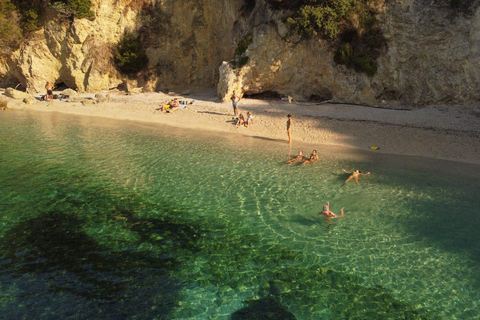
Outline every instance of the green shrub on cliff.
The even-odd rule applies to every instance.
[[[76,18],[88,18],[93,17],[93,13],[91,10],[92,5],[91,0],[2,0],[1,3],[9,3],[13,4],[20,14],[21,18],[21,22],[20,25],[23,31],[29,32],[37,30],[41,28],[41,16],[47,6],[51,8],[65,13]]]
[[[49,6],[54,9],[65,11],[66,13],[73,14],[75,17],[80,19],[85,18],[90,18],[94,15],[91,9],[92,4],[90,0],[55,0],[50,2]]]
[[[374,75],[377,70],[377,59],[380,54],[380,50],[386,41],[379,26],[376,15],[384,0],[267,0],[274,9],[294,12],[286,20],[292,29],[306,37],[319,37],[331,42],[336,47],[334,59],[336,63],[345,65],[359,72]]]
[[[128,74],[134,74],[140,71],[145,68],[148,63],[148,57],[141,41],[140,37],[136,37],[130,33],[126,33],[123,38],[116,46],[114,49],[114,62],[117,68],[121,73]]]
[[[316,5],[315,6],[309,5],[302,6],[294,16],[287,19],[287,23],[293,28],[299,31],[306,36],[318,36],[329,39],[334,39],[340,31],[340,21],[345,18],[346,13],[350,9],[352,1],[344,0],[338,0],[338,4],[335,0],[332,4]]]
[[[248,48],[253,41],[253,37],[250,33],[244,37],[244,38],[240,40],[235,51],[235,55],[233,59],[231,60],[231,64],[233,68],[240,68],[244,66],[249,60],[249,57],[245,55],[245,53]]]
[[[18,22],[18,13],[15,6],[8,0],[2,0],[0,3],[0,52],[4,52],[8,48],[16,45],[18,41],[22,38],[21,29]]]

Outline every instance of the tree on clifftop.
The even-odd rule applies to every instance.
[[[16,45],[22,37],[21,30],[19,24],[19,16],[18,12],[13,4],[8,0],[2,0],[0,3],[0,53],[4,53],[8,51],[9,48],[16,46]]]

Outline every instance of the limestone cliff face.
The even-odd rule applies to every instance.
[[[193,1],[183,0],[136,0],[94,0],[95,19],[70,19],[52,10],[46,12],[44,28],[32,35],[7,59],[0,59],[0,86],[13,85],[20,83],[30,92],[43,92],[46,81],[64,84],[81,92],[86,91],[95,92],[115,87],[126,78],[116,71],[112,62],[112,48],[121,38],[126,31],[142,35],[148,45],[147,52],[150,62],[150,68],[132,80],[134,85],[145,86],[147,90],[152,90],[194,86],[214,86],[218,80],[218,66],[233,53],[235,42],[232,26],[241,13],[241,1],[218,0],[214,1],[204,0]]]
[[[126,78],[114,69],[111,58],[111,50],[127,30],[140,34],[147,48],[150,66],[131,81],[147,90],[173,90],[180,88],[217,86],[219,96],[227,98],[233,89],[249,94],[271,91],[306,100],[312,96],[352,103],[379,104],[381,100],[396,100],[406,103],[421,104],[471,102],[480,99],[480,9],[473,10],[469,15],[455,14],[447,7],[438,5],[444,0],[429,2],[425,0],[388,0],[383,11],[378,17],[388,41],[380,56],[378,72],[372,77],[354,71],[334,63],[332,49],[328,43],[318,40],[303,40],[295,36],[287,36],[288,30],[279,12],[273,12],[263,0],[94,0],[95,19],[69,19],[52,10],[46,12],[44,28],[28,38],[10,57],[0,59],[0,85],[21,83],[30,92],[43,92],[46,81],[64,84],[79,91],[97,92],[115,87]],[[253,40],[247,49],[248,63],[240,69],[234,69],[226,62],[233,58],[238,42],[250,33]]]
[[[93,9],[96,13],[96,19],[92,21],[85,19],[76,19],[72,21],[66,17],[51,10],[46,13],[44,28],[29,36],[17,51],[8,59],[6,67],[3,71],[8,79],[15,78],[30,92],[43,92],[46,81],[64,84],[81,92],[86,91],[97,91],[107,88],[113,83],[118,83],[117,75],[111,67],[110,56],[111,44],[117,42],[125,28],[135,28],[135,15],[118,0],[114,6],[112,1],[98,1]]]
[[[246,66],[239,70],[232,70],[222,66],[220,76],[219,95],[225,94],[228,98],[231,90],[243,88],[246,93],[253,94],[269,90],[291,95],[298,99],[307,99],[313,95],[336,101],[378,105],[383,100],[393,100],[411,104],[425,104],[471,102],[480,99],[480,9],[476,9],[472,15],[455,14],[447,6],[433,5],[422,0],[394,0],[387,2],[382,14],[378,17],[388,41],[379,60],[378,73],[372,77],[350,70],[333,62],[333,52],[326,43],[318,40],[300,40],[287,36],[286,26],[267,7],[264,14],[259,14],[253,18],[259,26],[253,29],[253,41],[246,53],[250,59]],[[258,22],[267,16],[272,17],[276,23],[262,24]],[[229,90],[224,83],[231,83]]]

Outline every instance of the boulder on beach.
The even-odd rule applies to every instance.
[[[13,89],[14,88],[8,88],[6,89],[5,90],[5,96],[15,99],[22,100],[27,98],[31,98],[35,99],[32,95],[28,94],[28,93]]]

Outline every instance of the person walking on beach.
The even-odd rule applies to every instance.
[[[317,151],[315,150],[313,150],[311,154],[309,159],[303,162],[302,165],[303,165],[317,161],[318,161],[319,157],[318,158]]]
[[[288,143],[291,143],[292,141],[291,132],[293,124],[293,122],[291,114],[289,114],[287,115],[288,119],[286,123],[287,132],[288,136]]]
[[[235,89],[232,94],[231,98],[234,114],[235,117],[238,117],[238,103],[240,100],[239,96],[236,94]]]
[[[328,201],[327,204],[323,206],[323,208],[321,212],[319,212],[319,217],[321,217],[321,215],[325,215],[326,218],[329,219],[341,218],[344,217],[344,207],[342,207],[340,211],[340,215],[336,215],[335,213],[330,210],[330,204]]]
[[[344,181],[346,182],[350,181],[353,178],[358,185],[358,180],[360,175],[369,175],[370,173],[371,172],[363,173],[360,170],[356,169],[352,172],[348,172],[344,169],[342,167],[343,172],[347,173],[348,174],[352,174]]]

